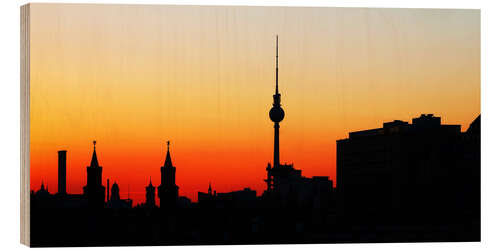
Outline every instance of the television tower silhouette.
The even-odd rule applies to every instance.
[[[276,73],[275,80],[275,93],[273,96],[273,106],[270,110],[269,113],[270,120],[274,122],[274,149],[273,164],[272,169],[276,169],[280,167],[279,132],[280,127],[279,123],[284,119],[285,113],[281,105],[281,94],[279,93],[278,82],[278,59],[279,55],[278,38],[278,34],[276,37],[276,68],[275,75]],[[269,163],[267,169],[268,174],[266,182],[267,184],[267,189],[270,190],[272,185],[271,167]]]
[[[280,165],[279,140],[279,130],[280,126],[279,123],[284,119],[285,113],[281,106],[281,95],[278,88],[278,36],[276,36],[276,74],[275,93],[273,96],[273,106],[270,110],[269,115],[270,119],[274,122],[274,148],[273,167],[277,167]]]

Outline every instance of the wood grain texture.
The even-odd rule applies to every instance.
[[[30,75],[29,67],[30,63],[30,48],[29,44],[30,40],[30,4],[21,6],[21,20],[20,43],[21,41],[20,52],[21,57],[20,64],[20,81],[21,119],[21,172],[21,186],[20,191],[21,209],[20,213],[21,219],[20,228],[21,234],[20,239],[22,244],[30,246],[30,173],[29,167],[30,165],[30,154],[29,150],[30,140],[30,134],[29,111],[30,107],[29,103],[30,83],[29,85]]]

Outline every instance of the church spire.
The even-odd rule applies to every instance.
[[[99,165],[97,158],[95,144],[96,146],[96,142],[94,139],[93,143],[94,149],[93,148],[93,153],[90,166],[93,167],[98,167]]]
[[[164,166],[171,166],[169,167],[173,166],[171,158],[169,149],[170,143],[170,141],[167,141],[167,153],[165,161]]]

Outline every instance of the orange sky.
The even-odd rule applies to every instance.
[[[306,176],[327,175],[335,179],[335,140],[347,137],[348,132],[379,127],[385,122],[397,119],[408,121],[422,113],[432,113],[442,117],[443,123],[462,125],[463,131],[480,112],[480,10],[243,7],[222,7],[123,5],[31,4],[30,80],[31,84],[31,189],[38,189],[42,180],[48,183],[51,193],[57,190],[57,150],[68,150],[68,192],[81,194],[86,178],[85,168],[91,161],[92,140],[96,139],[99,162],[103,167],[103,185],[108,178],[119,183],[122,197],[127,197],[129,187],[134,204],[144,201],[144,191],[151,175],[155,187],[160,183],[160,167],[165,160],[166,140],[172,141],[171,150],[181,194],[196,200],[196,191],[206,191],[209,181],[218,193],[250,187],[260,193],[264,188],[265,166],[272,161],[273,125],[268,116],[274,89],[274,40],[277,33],[280,37],[280,88],[286,117],[281,124],[281,161],[294,163]]]

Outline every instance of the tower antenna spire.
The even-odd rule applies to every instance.
[[[275,93],[278,94],[278,35],[276,35],[276,86]]]
[[[275,131],[274,136],[274,154],[273,167],[279,167],[280,164],[279,159],[279,123],[283,120],[285,115],[284,111],[281,106],[281,95],[278,89],[278,54],[279,50],[278,43],[278,35],[276,35],[276,74],[275,93],[273,96],[273,106],[269,113],[270,118],[274,123],[274,127]]]

